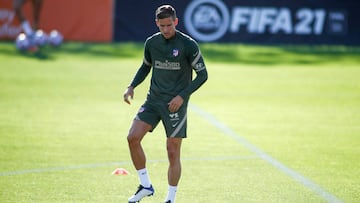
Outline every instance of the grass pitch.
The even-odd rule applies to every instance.
[[[321,192],[331,195],[330,201],[359,202],[360,198],[360,65],[360,49],[355,47],[301,46],[267,46],[200,44],[209,72],[209,81],[191,97],[188,122],[189,137],[183,143],[182,158],[183,172],[177,196],[178,203],[199,202],[325,202],[329,201]],[[129,158],[126,137],[132,119],[145,98],[149,83],[148,79],[136,89],[133,103],[129,106],[122,101],[122,94],[142,61],[142,44],[94,44],[68,43],[57,49],[47,47],[36,54],[21,54],[16,51],[12,43],[0,42],[0,202],[125,202],[135,190],[139,180]],[[165,198],[167,187],[167,162],[163,129],[160,124],[155,131],[144,138],[144,147],[147,153],[148,169],[156,191],[154,197],[145,198],[142,202],[160,202]],[[320,187],[320,192],[298,180],[270,162],[268,156],[272,157],[279,163]],[[128,169],[130,176],[115,176],[110,173],[118,167]],[[263,156],[247,146],[246,142],[261,151]]]

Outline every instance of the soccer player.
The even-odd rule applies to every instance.
[[[34,33],[34,29],[36,31],[38,28],[39,30],[39,21],[42,4],[42,0],[29,0],[32,2],[33,8],[33,27],[31,26],[29,21],[26,19],[24,14],[22,10],[22,6],[28,1],[26,0],[13,0],[13,6],[15,13],[17,17],[21,23],[21,25],[26,35],[30,35]]]
[[[132,161],[138,173],[140,184],[137,191],[128,200],[128,202],[137,202],[146,196],[150,196],[154,194],[154,190],[146,168],[146,158],[142,147],[141,142],[147,132],[152,132],[161,120],[166,132],[167,140],[166,142],[169,165],[168,170],[168,191],[165,203],[174,203],[176,191],[181,174],[181,166],[180,155],[182,139],[187,137],[186,131],[187,125],[187,107],[190,95],[200,87],[208,78],[206,67],[197,42],[190,37],[177,30],[178,20],[175,9],[169,5],[162,5],[156,9],[155,16],[156,14],[155,22],[160,32],[154,34],[147,39],[144,46],[144,56],[142,64],[136,73],[132,81],[125,91],[124,96],[124,101],[129,104],[134,95],[134,90],[147,76],[152,69],[151,83],[146,101],[141,107],[134,119],[127,138]],[[193,70],[196,74],[195,80],[192,78]]]
[[[40,14],[42,6],[42,0],[30,0],[33,6],[33,28],[30,23],[26,18],[22,10],[22,6],[28,1],[26,0],[13,0],[13,8],[15,12],[16,16],[19,20],[26,36],[29,37],[31,45],[30,49],[37,49],[37,48],[33,40],[35,31],[39,29],[39,22]]]

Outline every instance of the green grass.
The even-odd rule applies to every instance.
[[[138,179],[129,156],[126,137],[132,119],[145,98],[149,83],[148,79],[137,88],[132,105],[128,106],[122,100],[122,94],[142,61],[142,44],[94,44],[68,43],[58,49],[47,47],[38,54],[21,54],[15,50],[12,43],[0,42],[0,202],[125,202],[137,187]],[[272,46],[200,44],[207,63],[209,78],[208,82],[192,96],[191,102],[261,150],[291,169],[314,182],[323,189],[345,202],[360,202],[360,183],[360,48],[336,46]],[[177,196],[178,203],[199,202],[327,202],[322,197],[262,159],[195,111],[189,109],[189,137],[183,143],[182,158],[183,172]],[[165,198],[167,187],[167,165],[164,129],[160,126],[145,138],[144,145],[149,162],[148,167],[156,192],[154,197],[146,198],[141,202],[160,202]],[[131,174],[127,176],[113,176],[110,172],[119,167],[127,169]]]

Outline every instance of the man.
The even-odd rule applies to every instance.
[[[22,10],[23,5],[28,1],[25,0],[14,0],[13,2],[13,6],[16,16],[19,20],[23,29],[23,30],[27,36],[31,36],[35,33],[33,32],[39,29],[39,21],[42,4],[42,0],[29,0],[32,2],[33,8],[33,27],[31,26],[29,21],[26,19],[24,14]]]
[[[124,94],[124,101],[130,105],[129,97],[132,99],[134,95],[134,88],[138,86],[146,77],[152,68],[151,85],[145,102],[141,107],[134,119],[127,138],[131,157],[139,176],[140,184],[136,193],[127,200],[130,202],[139,202],[144,196],[150,196],[154,194],[154,189],[151,183],[146,167],[146,158],[142,147],[141,142],[146,133],[153,130],[161,120],[165,128],[167,139],[167,153],[169,162],[168,175],[168,192],[165,203],[174,203],[177,187],[181,173],[180,153],[182,138],[186,138],[187,116],[187,107],[190,95],[200,87],[208,78],[207,71],[201,53],[197,44],[193,39],[177,30],[178,20],[175,9],[169,5],[163,5],[156,9],[156,24],[160,31],[147,39],[145,43],[143,62]],[[196,73],[196,78],[192,81],[192,75],[193,69]]]
[[[35,42],[35,33],[39,28],[39,23],[40,15],[42,4],[42,0],[30,0],[32,4],[33,8],[33,28],[30,23],[27,19],[26,19],[22,9],[23,5],[28,1],[26,0],[13,0],[13,8],[17,17],[21,24],[23,31],[29,40],[30,44],[28,48],[28,51],[32,52],[36,52],[39,50],[38,47]]]

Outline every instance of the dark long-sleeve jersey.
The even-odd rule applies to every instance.
[[[169,39],[164,38],[161,33],[157,33],[148,38],[145,43],[143,63],[136,74],[130,85],[135,88],[137,86],[146,78],[152,67],[152,72],[151,83],[147,98],[149,100],[155,102],[168,102],[175,96],[179,95],[184,99],[184,103],[187,102],[191,94],[195,91],[207,80],[208,76],[205,64],[198,45],[192,38],[177,30],[175,36]],[[197,75],[193,81],[193,69]]]

